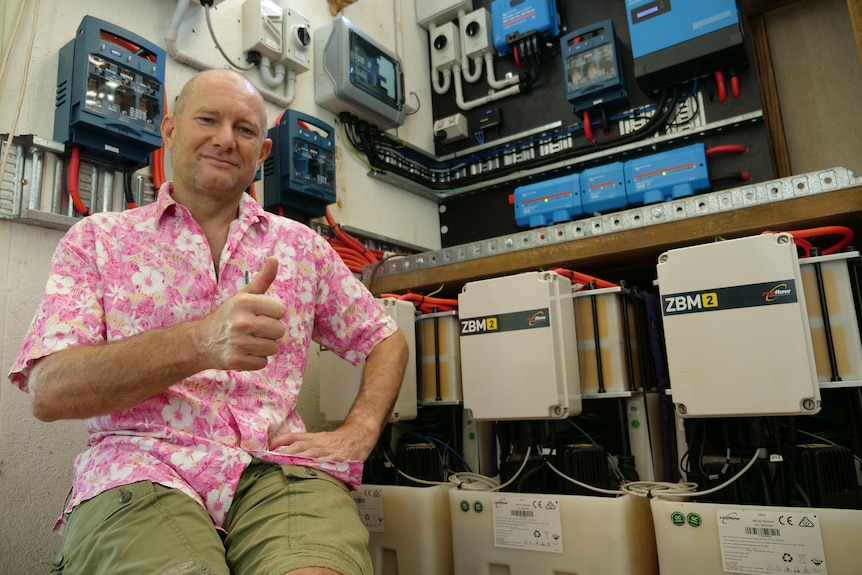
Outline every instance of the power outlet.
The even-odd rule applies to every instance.
[[[284,13],[284,23],[283,27],[284,39],[283,61],[287,67],[293,70],[297,75],[309,71],[312,65],[312,57],[313,49],[310,22],[306,17],[292,9],[286,9]]]
[[[461,50],[459,30],[453,21],[437,27],[430,33],[430,44],[431,64],[433,69],[438,70],[442,70],[447,69],[454,65],[459,63],[461,58]]]
[[[459,24],[464,31],[464,44],[463,48],[468,58],[472,58],[476,56],[484,56],[484,54],[491,51],[492,39],[492,31],[491,14],[486,8],[480,8],[460,18]]]
[[[466,118],[463,114],[459,113],[448,117],[435,121],[434,126],[434,132],[435,140],[439,143],[445,144],[464,139],[468,136],[467,129],[467,122]]]

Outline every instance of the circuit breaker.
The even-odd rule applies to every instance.
[[[478,420],[563,419],[579,414],[581,410],[581,397],[577,359],[575,324],[570,280],[553,272],[531,272],[467,283],[459,295],[460,346],[464,407]]]
[[[123,170],[139,168],[149,163],[149,153],[162,145],[160,126],[163,112],[165,67],[165,53],[162,48],[136,34],[111,23],[86,15],[78,28],[75,38],[62,47],[59,54],[53,137],[56,141],[80,145],[82,156]]]

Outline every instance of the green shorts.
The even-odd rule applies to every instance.
[[[343,483],[324,472],[296,466],[281,466],[254,461],[243,474],[235,498],[224,523],[225,534],[218,533],[204,508],[184,493],[147,481],[139,482],[109,490],[77,506],[68,521],[60,555],[52,566],[54,574],[77,575],[280,575],[304,567],[324,567],[345,575],[372,575],[372,568],[367,548],[368,534],[359,517],[356,505]]]

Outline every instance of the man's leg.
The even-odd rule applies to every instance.
[[[356,505],[343,483],[323,472],[296,466],[281,466],[255,462],[244,473],[224,525],[228,533],[225,539],[228,563],[236,575],[372,575],[370,556],[367,549],[368,533],[360,519]]]
[[[55,565],[55,572],[67,575],[229,575],[222,543],[207,512],[194,500],[181,492],[147,481],[142,481],[109,490],[75,507],[67,523],[60,556]]]

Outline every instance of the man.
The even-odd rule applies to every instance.
[[[75,461],[73,489],[62,519],[66,529],[56,572],[75,574],[349,575],[371,573],[366,534],[348,490],[361,481],[361,468],[386,424],[404,372],[408,350],[403,335],[325,241],[305,226],[265,212],[244,191],[270,151],[263,99],[241,73],[213,69],[195,76],[181,91],[174,113],[162,121],[163,142],[170,151],[175,181],[164,184],[155,203],[119,214],[96,214],[77,223],[60,242],[53,259],[46,293],[9,375],[11,380],[33,396],[33,413],[41,420],[88,418],[89,448]],[[367,358],[362,387],[342,427],[328,433],[307,433],[295,407],[312,338],[355,363]]]

